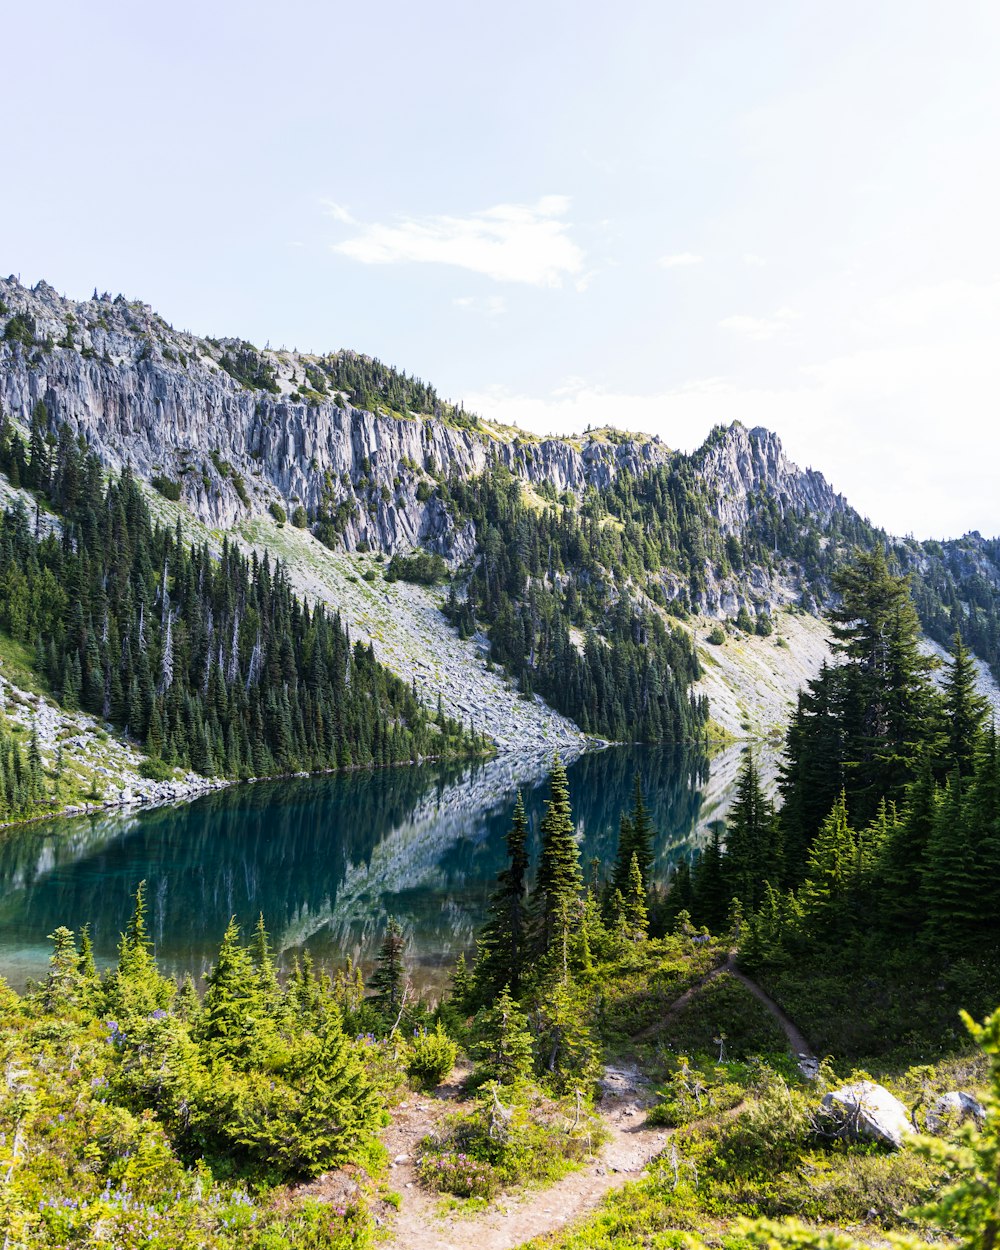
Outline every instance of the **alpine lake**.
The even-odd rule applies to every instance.
[[[407,961],[417,989],[440,990],[459,952],[472,953],[497,873],[506,863],[504,838],[519,787],[524,795],[535,854],[550,760],[505,757],[471,765],[425,765],[235,785],[182,804],[58,818],[0,831],[0,974],[16,989],[45,975],[51,946],[46,937],[61,924],[78,931],[88,923],[99,966],[113,963],[139,881],[146,881],[149,925],[162,969],[201,978],[209,968],[232,915],[248,935],[261,913],[285,968],[305,948],[320,965],[337,966],[350,956],[368,971],[389,918],[398,918],[407,936]],[[637,773],[657,832],[655,874],[662,882],[675,862],[703,847],[733,798],[744,746],[734,745],[711,755],[690,748],[621,746],[587,753],[566,764],[585,875],[595,856],[609,864],[615,855],[620,815],[631,808]],[[773,751],[761,750],[761,773],[774,777]]]

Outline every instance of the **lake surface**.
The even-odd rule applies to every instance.
[[[44,974],[51,946],[45,939],[60,923],[77,930],[89,922],[99,963],[112,962],[138,881],[146,879],[150,926],[162,967],[202,976],[211,962],[231,915],[249,931],[261,911],[286,964],[304,946],[325,963],[348,956],[370,962],[390,915],[399,919],[408,934],[408,958],[417,984],[438,985],[460,951],[471,951],[497,871],[505,862],[504,839],[518,786],[523,790],[535,850],[545,796],[545,762],[503,759],[466,767],[432,765],[235,786],[177,806],[54,820],[0,833],[0,972],[15,988]],[[594,856],[610,861],[615,853],[620,812],[631,807],[634,775],[639,772],[657,832],[656,874],[665,879],[671,864],[703,843],[731,800],[742,751],[738,746],[713,757],[682,748],[620,747],[584,755],[568,766],[573,808],[585,864]]]

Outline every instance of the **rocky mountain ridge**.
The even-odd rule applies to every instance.
[[[379,656],[432,702],[443,685],[438,660],[447,653],[454,670],[443,683],[447,711],[483,726],[503,748],[525,739],[525,721],[502,712],[509,699],[499,678],[486,692],[488,640],[458,643],[433,604],[398,602],[348,607],[380,570],[367,559],[421,546],[444,555],[453,568],[467,563],[478,549],[474,524],[453,514],[441,484],[481,473],[496,460],[523,482],[538,503],[572,493],[581,504],[588,490],[676,466],[705,506],[718,535],[738,542],[768,526],[811,532],[814,553],[866,525],[818,471],[798,469],[785,455],[778,437],[764,428],[720,427],[688,458],[656,439],[603,428],[574,438],[544,438],[485,421],[439,401],[432,388],[349,351],[322,357],[176,331],[147,305],[106,294],[74,303],[43,282],[29,290],[11,277],[0,281],[0,410],[26,430],[39,410],[52,436],[65,422],[112,471],[128,466],[148,484],[156,485],[171,516],[211,542],[223,532],[262,554],[266,549],[288,561],[298,591],[343,611],[356,635],[370,640]],[[828,654],[824,639],[796,633],[790,666],[770,643],[752,655],[735,642],[719,667],[717,648],[702,646],[709,630],[692,619],[688,627],[699,642],[716,723],[737,734],[772,728],[783,720],[795,691]],[[753,615],[808,599],[805,565],[776,541],[773,550],[732,565],[705,554],[697,591],[672,567],[659,571],[664,605],[677,598],[702,618],[733,620],[744,607]],[[962,579],[965,612],[1000,602],[1000,544],[975,534],[943,545],[891,539],[901,559],[937,597],[921,605],[925,626],[940,645],[954,626],[940,612],[954,597],[954,582],[941,591],[941,577]],[[533,739],[567,744],[575,729],[535,700],[523,705],[536,718]],[[327,518],[323,547],[301,528]],[[468,708],[453,697],[455,684],[476,694]],[[389,630],[385,612],[401,612],[403,629]],[[336,572],[337,552],[362,563]],[[639,579],[628,590],[650,605]],[[994,654],[988,620],[978,631]],[[348,384],[360,374],[369,379],[366,388]]]
[[[360,408],[342,392],[322,396],[304,385],[321,366],[323,358],[292,352],[253,349],[237,340],[202,338],[174,330],[146,305],[104,295],[81,303],[67,300],[44,282],[29,290],[10,277],[0,281],[0,405],[16,421],[26,426],[38,402],[44,403],[50,430],[66,422],[113,470],[129,465],[143,478],[171,482],[197,518],[215,528],[229,528],[274,506],[291,515],[300,506],[312,517],[325,510],[334,517],[345,549],[393,552],[422,544],[459,564],[473,552],[474,536],[467,526],[456,526],[433,490],[436,479],[480,473],[494,457],[525,482],[582,495],[588,486],[604,487],[624,470],[635,477],[677,455],[659,440],[597,430],[577,438],[540,438],[443,409],[439,415]],[[848,505],[817,472],[800,470],[785,458],[779,439],[769,431],[736,425],[715,434],[700,454],[701,471],[722,533],[738,533],[749,517],[752,499],[766,491],[783,511],[807,511],[825,520]],[[252,388],[231,375],[224,365],[240,350],[255,352],[269,388]]]

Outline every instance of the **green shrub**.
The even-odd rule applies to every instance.
[[[722,645],[726,640],[726,636],[725,632],[721,626],[717,624],[711,630],[707,637],[707,641],[714,645]]]
[[[292,525],[297,528],[304,529],[308,527],[308,515],[305,508],[300,504],[293,510],[291,519]]]
[[[425,1139],[421,1146],[418,1167],[421,1180],[432,1189],[462,1197],[488,1197],[519,1185],[545,1183],[559,1179],[599,1146],[605,1134],[594,1116],[578,1113],[575,1104],[554,1102],[544,1097],[537,1089],[526,1087],[517,1092],[491,1084],[484,1087],[473,1111],[450,1118],[442,1133]]]
[[[445,1032],[439,1020],[434,1032],[420,1031],[411,1044],[409,1060],[407,1066],[407,1075],[423,1088],[430,1089],[441,1083],[454,1067],[457,1056],[457,1046]]]
[[[165,781],[171,779],[174,775],[174,769],[167,764],[162,759],[151,757],[144,760],[139,767],[139,773],[144,778],[156,781]]]
[[[269,511],[273,518],[280,524],[284,524],[287,518],[285,510],[278,502],[272,502],[269,506]]]
[[[176,502],[180,500],[181,494],[181,482],[170,479],[163,475],[154,475],[151,480],[152,485],[161,495],[169,500]]]

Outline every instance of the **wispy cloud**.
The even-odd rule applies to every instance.
[[[678,253],[661,256],[657,262],[660,267],[667,268],[686,267],[701,264],[703,260],[702,255],[686,251]]]
[[[336,221],[347,224],[355,224],[355,221],[346,206],[331,200],[324,200],[323,203],[324,208],[328,215]]]
[[[456,307],[478,312],[490,317],[502,315],[506,310],[506,300],[501,296],[490,296],[486,297],[472,296],[455,297],[452,302]]]
[[[797,318],[797,314],[790,308],[782,307],[771,317],[760,317],[745,315],[735,315],[724,318],[718,323],[720,328],[733,332],[753,341],[764,341],[773,339],[784,333]]]
[[[570,201],[564,196],[544,196],[534,204],[502,204],[464,217],[444,216],[404,218],[392,223],[362,223],[357,233],[332,247],[335,252],[365,264],[430,263],[450,265],[488,276],[496,281],[521,283],[543,287],[561,287],[564,278],[582,274],[585,254],[569,235],[570,222],[566,221]]]
[[[760,268],[766,267],[766,262],[765,258],[755,253],[745,253],[743,256],[743,263],[749,267]]]

